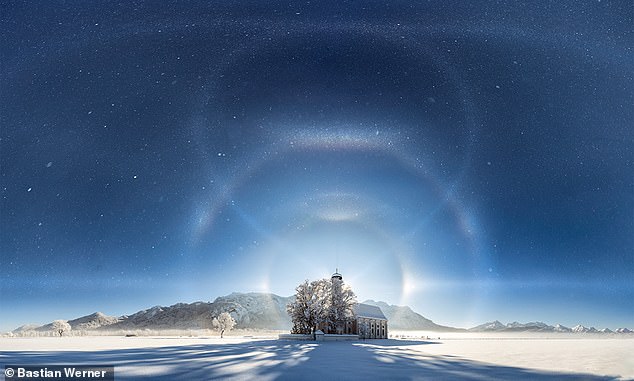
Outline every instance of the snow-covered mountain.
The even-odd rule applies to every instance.
[[[515,322],[509,323],[505,325],[500,322],[496,320],[496,321],[488,323],[483,324],[469,329],[469,331],[480,332],[544,332],[555,331],[557,328],[546,324],[542,322],[535,322],[523,323]]]
[[[212,319],[223,312],[229,312],[236,321],[236,328],[247,329],[272,329],[289,330],[292,324],[285,307],[293,297],[283,297],[268,293],[233,293],[216,299],[212,302],[179,303],[171,306],[155,306],[132,314],[119,317],[109,316],[99,312],[68,321],[73,331],[97,330],[101,331],[116,330],[132,330],[143,329],[160,330],[205,329],[212,328]],[[410,307],[392,305],[379,301],[367,300],[362,302],[379,307],[388,319],[390,330],[421,330],[447,332],[466,331],[462,329],[439,325],[415,312]],[[496,320],[468,329],[474,332],[566,332],[593,333],[613,333],[607,329],[599,331],[594,328],[589,328],[579,325],[571,329],[558,324],[553,327],[542,322],[516,323],[504,324]],[[52,323],[41,326],[33,325],[21,326],[12,332],[21,333],[31,331],[51,331]],[[633,332],[626,328],[620,328],[613,332],[629,334]]]
[[[505,329],[507,325],[505,325],[500,322],[496,320],[495,321],[482,324],[475,327],[470,328],[469,331],[483,332],[484,331],[500,331]]]
[[[42,326],[35,324],[25,324],[13,330],[12,332],[15,333],[25,332],[32,331],[36,330]]]
[[[114,324],[118,322],[120,318],[105,315],[99,311],[95,313],[87,316],[72,320],[68,321],[72,329],[77,330],[86,330],[100,328],[98,327]]]
[[[572,328],[572,332],[581,333],[595,333],[599,332],[596,328],[592,327],[588,328],[582,325],[578,325]]]
[[[372,300],[367,300],[362,303],[376,306],[380,308],[388,320],[389,328],[396,330],[423,330],[443,332],[464,331],[463,329],[456,328],[439,325],[417,313],[407,306],[402,306],[390,305],[384,302],[376,302]]]
[[[560,324],[556,324],[553,328],[553,331],[556,332],[570,332],[572,331],[571,328],[564,326]]]
[[[578,325],[572,328],[569,328],[560,324],[557,324],[553,326],[540,322],[535,322],[523,323],[515,322],[504,324],[496,320],[492,322],[486,323],[469,329],[469,331],[476,332],[535,332],[586,333],[603,333],[607,334],[612,333],[628,333],[632,332],[626,328],[613,331],[607,328],[599,330],[593,327],[588,328],[582,325]]]
[[[546,324],[542,322],[532,322],[524,323],[515,322],[507,324],[507,331],[516,331],[521,332],[532,331],[539,332],[546,331],[546,332],[554,330],[554,327]]]
[[[156,306],[149,309],[140,311],[132,315],[121,317],[118,322],[101,328],[102,329],[173,329],[201,329],[212,328],[211,321],[222,312],[229,312],[236,321],[236,328],[273,329],[290,329],[291,322],[286,310],[286,305],[291,298],[265,293],[233,293],[226,296],[216,298],[213,302],[180,303],[167,307]]]
[[[276,329],[289,330],[292,325],[290,318],[286,311],[286,306],[293,297],[282,297],[274,294],[262,293],[233,293],[226,296],[218,297],[212,302],[181,303],[170,306],[156,306],[139,311],[133,314],[119,317],[107,316],[99,312],[69,321],[72,330],[126,330],[149,329],[156,330],[181,329],[205,329],[212,328],[211,321],[222,312],[229,312],[236,321],[236,328],[251,329]],[[390,305],[384,302],[368,301],[363,302],[380,307],[388,319],[391,329],[404,330],[457,331],[461,329],[439,325],[415,312],[410,307]],[[43,331],[51,331],[52,323],[42,326],[25,326],[13,331],[16,333],[30,330]]]
[[[99,312],[72,320],[67,321],[71,326],[72,330],[125,330],[148,329],[158,330],[175,329],[203,329],[212,328],[212,320],[222,312],[230,312],[236,321],[236,328],[273,329],[290,329],[291,323],[285,307],[290,298],[264,293],[234,293],[229,295],[217,298],[212,302],[179,303],[171,306],[155,306],[132,314],[119,317],[108,316]],[[51,323],[42,326],[30,325],[23,326],[13,331],[15,333],[30,331],[49,331],[53,328]]]
[[[108,326],[119,322],[121,318],[105,315],[100,312],[96,312],[96,313],[68,321],[69,324],[72,330],[93,330],[104,326]],[[31,324],[22,326],[12,331],[15,333],[31,331],[42,332],[52,331],[52,323],[51,323],[40,326]]]
[[[291,301],[292,297],[282,297],[274,294],[262,293],[233,293],[227,296],[216,298],[213,311],[214,317],[224,311],[230,311],[237,323],[237,327],[267,329],[290,329],[292,325],[290,317],[286,311],[286,305]]]

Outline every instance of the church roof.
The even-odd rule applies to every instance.
[[[371,318],[376,319],[387,320],[381,309],[379,307],[362,303],[356,304],[355,312],[358,317]]]

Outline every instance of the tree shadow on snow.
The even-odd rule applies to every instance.
[[[217,343],[147,348],[136,348],[94,351],[10,351],[0,352],[0,366],[8,364],[43,364],[114,364],[116,380],[129,380],[143,378],[155,380],[214,380],[218,379],[263,380],[366,380],[481,380],[485,379],[506,380],[613,380],[613,377],[541,371],[530,369],[484,363],[458,357],[426,354],[419,346],[440,344],[428,341],[390,340],[373,340],[350,342],[329,342],[323,343],[274,340],[255,340],[250,342],[232,343]]]

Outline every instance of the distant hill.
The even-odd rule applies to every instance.
[[[40,328],[41,328],[41,326],[36,324],[25,324],[13,330],[12,332],[17,333],[23,332],[34,331]]]
[[[104,326],[109,326],[115,324],[120,321],[120,318],[105,315],[99,311],[95,313],[69,321],[68,322],[72,330],[93,330],[98,329]],[[30,331],[42,332],[51,331],[52,329],[52,323],[51,323],[40,326],[31,324],[19,327],[12,332],[16,333]]]
[[[114,324],[118,322],[120,318],[105,315],[101,312],[97,312],[93,314],[68,321],[72,329],[77,330],[85,330],[96,329],[100,327]]]
[[[496,320],[496,321],[480,325],[469,329],[469,331],[480,332],[543,332],[541,331],[551,332],[555,332],[555,327],[546,324],[542,322],[533,322],[525,323],[513,322],[505,325]],[[558,325],[560,333],[561,332],[570,330],[568,328]]]
[[[500,331],[506,328],[506,326],[500,322],[496,320],[495,321],[482,324],[475,327],[469,329],[469,331],[483,332],[492,331]]]
[[[362,303],[376,306],[380,308],[388,319],[388,328],[396,330],[422,330],[444,332],[451,332],[464,331],[466,330],[457,328],[439,325],[417,313],[407,306],[401,306],[391,305],[380,301],[367,300]]]

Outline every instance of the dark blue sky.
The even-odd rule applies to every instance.
[[[153,305],[208,300],[233,291],[267,291],[289,296],[302,280],[327,277],[337,266],[360,297],[408,305],[442,325],[470,326],[495,319],[618,327],[634,325],[634,68],[633,7],[629,1],[511,3],[370,1],[366,2],[125,2],[44,1],[0,3],[0,183],[0,329],[10,329],[22,323],[72,318],[99,310],[112,315],[131,313]]]

